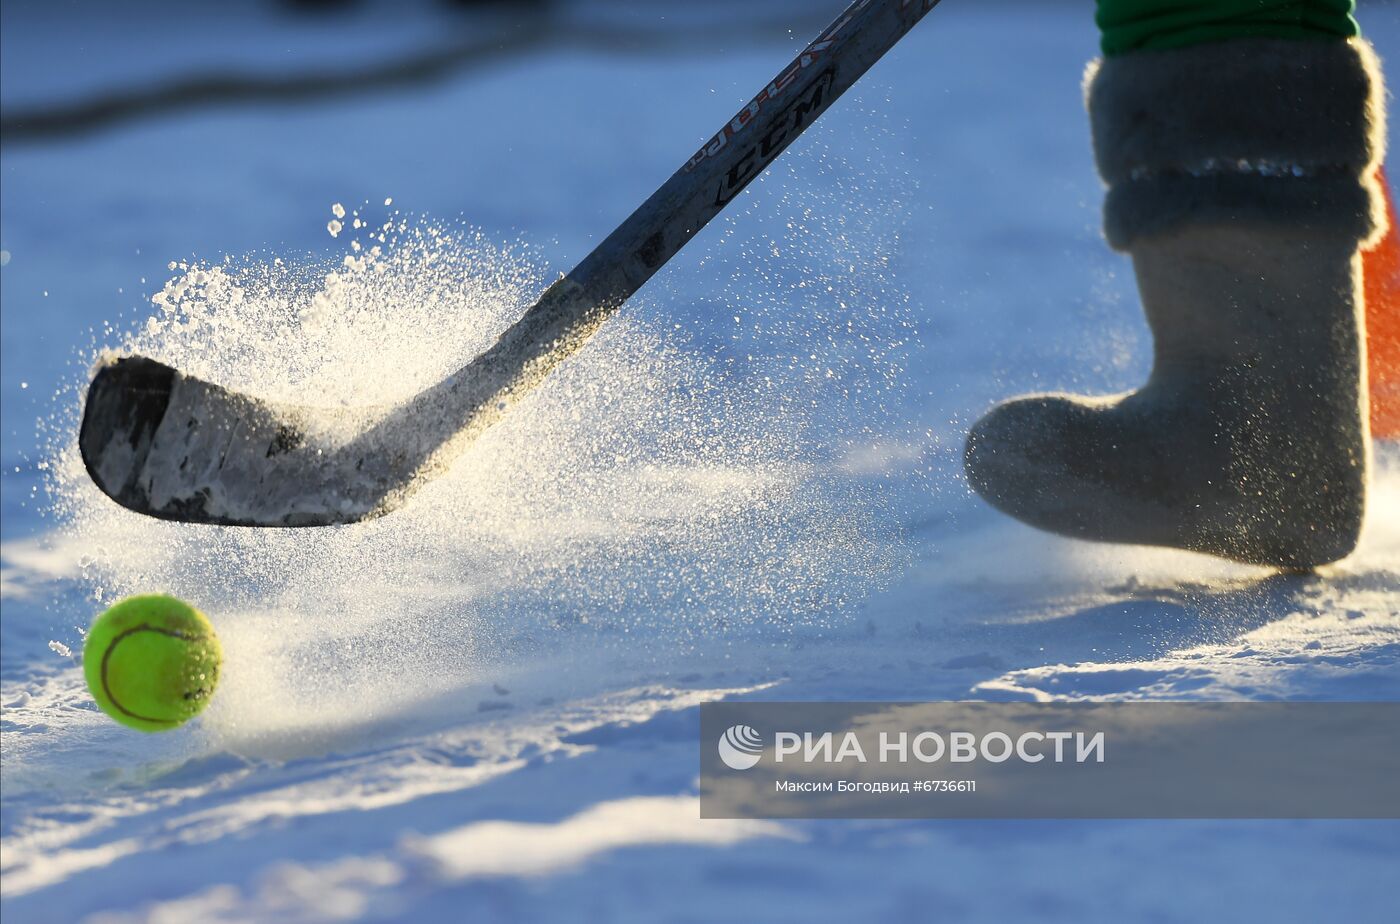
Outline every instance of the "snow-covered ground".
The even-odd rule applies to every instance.
[[[1078,79],[1097,41],[1086,5],[948,0],[634,301],[589,348],[400,514],[352,528],[286,532],[204,529],[153,522],[114,508],[84,480],[71,452],[78,395],[95,348],[130,344],[241,388],[361,403],[407,394],[473,355],[552,274],[572,266],[785,61],[821,18],[808,3],[674,5],[617,0],[565,4],[541,37],[444,80],[286,105],[178,108],[88,134],[0,147],[3,454],[2,847],[4,921],[625,920],[1377,920],[1394,913],[1400,822],[700,822],[696,802],[698,703],[708,699],[1400,699],[1400,458],[1384,446],[1366,537],[1357,555],[1317,576],[1282,576],[1177,552],[1080,544],[1019,527],[971,497],[958,464],[965,426],[994,400],[1029,389],[1122,390],[1142,380],[1149,354],[1128,263],[1104,248]],[[0,101],[8,113],[209,72],[269,76],[370,66],[487,35],[502,22],[421,2],[287,24],[272,8],[122,4],[0,7]],[[223,637],[227,674],[207,715],[162,737],[126,731],[95,711],[78,669],[83,627],[107,601],[156,589],[198,602]],[[1362,24],[1383,56],[1400,55],[1400,9],[1369,4]],[[333,202],[350,210],[339,236],[326,233]]]

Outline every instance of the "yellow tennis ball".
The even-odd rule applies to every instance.
[[[86,638],[83,655],[84,671],[89,689],[101,709],[119,723],[150,733],[175,728],[202,711],[215,689],[222,658],[221,647],[211,624],[202,613],[180,600],[164,595],[144,595],[126,598],[98,616]]]

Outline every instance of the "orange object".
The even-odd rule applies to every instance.
[[[1365,305],[1370,393],[1370,416],[1372,437],[1379,439],[1400,439],[1400,237],[1394,204],[1385,175],[1381,170],[1379,177],[1386,199],[1389,228],[1379,244],[1363,254],[1363,285]]]

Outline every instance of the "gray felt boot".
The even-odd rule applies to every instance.
[[[1027,396],[999,405],[972,427],[964,463],[972,486],[993,506],[1032,525],[1076,538],[1178,547],[1256,563],[1302,570],[1345,557],[1356,545],[1364,512],[1368,459],[1359,251],[1383,230],[1383,202],[1374,178],[1384,138],[1383,90],[1374,57],[1364,43],[1247,39],[1113,57],[1091,70],[1086,87],[1099,171],[1110,186],[1104,210],[1108,243],[1132,255],[1144,307],[1155,338],[1154,367],[1145,387],[1125,396],[1091,399],[1060,395]]]

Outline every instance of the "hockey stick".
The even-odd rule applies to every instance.
[[[270,403],[205,382],[143,356],[122,358],[101,366],[89,388],[78,442],[90,477],[110,497],[133,511],[182,522],[254,526],[321,526],[355,522],[395,510],[562,361],[578,350],[613,313],[939,1],[935,0],[857,0],[849,8],[568,275],[558,281],[482,355],[446,379],[397,407],[341,410]]]

